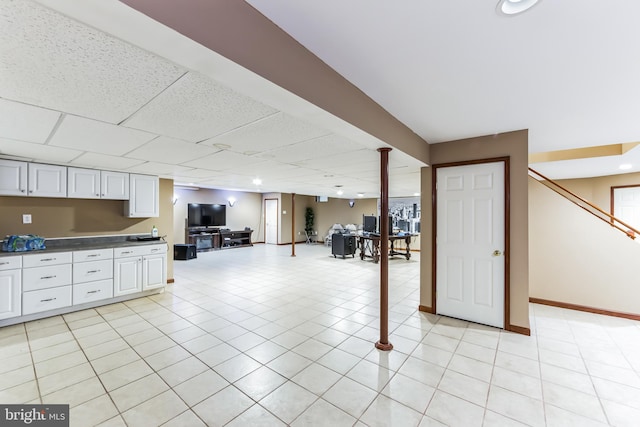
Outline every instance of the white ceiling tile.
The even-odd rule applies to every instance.
[[[27,159],[32,159],[41,162],[66,163],[77,157],[83,153],[82,151],[56,147],[52,147],[47,145],[26,142],[0,138],[0,155],[23,157]]]
[[[242,167],[251,164],[261,163],[265,160],[263,159],[244,155],[224,150],[196,160],[183,163],[182,165],[191,167],[211,170],[216,171],[224,171],[231,170],[237,167]]]
[[[0,137],[30,142],[41,143],[45,142],[60,117],[60,113],[58,112],[36,107],[6,100],[0,98]]]
[[[187,71],[163,59],[30,1],[3,1],[0,19],[0,97],[19,101],[113,123],[120,123]]]
[[[344,154],[364,148],[362,146],[352,141],[337,135],[329,135],[298,143],[270,151],[265,153],[257,155],[264,158],[274,158],[281,162],[294,163],[326,156],[333,154]]]
[[[180,79],[151,101],[125,122],[126,126],[193,142],[199,142],[247,124],[277,112],[278,111],[216,82],[198,73],[190,72]]]
[[[98,168],[120,170],[125,170],[128,168],[144,163],[143,161],[102,154],[96,153],[86,153],[71,161],[72,164],[80,166]]]
[[[50,141],[50,145],[58,146],[111,155],[122,155],[133,150],[157,136],[149,133],[71,115],[66,115]],[[135,164],[141,163],[136,160]]]
[[[128,171],[137,173],[148,174],[163,175],[163,176],[175,174],[179,175],[191,170],[191,168],[175,165],[163,163],[153,162],[146,162],[141,164],[133,166],[127,169]]]
[[[284,113],[278,113],[210,139],[202,143],[209,145],[221,145],[229,146],[229,150],[241,153],[250,152],[262,152],[327,135],[329,131],[314,126]]]
[[[217,177],[221,177],[227,175],[226,173],[222,172],[217,172],[209,170],[203,169],[190,169],[192,170],[185,171],[180,173],[180,176],[185,177],[197,178],[204,179]]]
[[[126,154],[126,157],[151,161],[177,164],[196,159],[212,154],[219,150],[205,145],[192,143],[177,139],[161,136]]]

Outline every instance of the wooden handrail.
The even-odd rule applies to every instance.
[[[579,196],[552,180],[529,167],[530,172],[538,176],[553,186],[546,186],[558,194],[605,222],[624,233],[634,240],[637,235],[640,235],[640,231],[639,231],[630,225],[617,218],[588,201]],[[608,220],[598,215],[592,211],[581,205],[556,189],[558,188],[572,197],[587,205],[601,214],[608,218]],[[625,229],[615,224],[618,223],[627,228]]]

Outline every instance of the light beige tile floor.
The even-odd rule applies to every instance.
[[[199,254],[196,260],[174,262],[175,281],[163,294],[0,329],[0,401],[4,403],[70,403],[72,426],[251,426],[255,425],[330,426],[637,426],[640,419],[640,322],[531,304],[531,337],[527,337],[468,322],[418,312],[419,253],[407,261],[399,257],[390,261],[390,341],[395,345],[392,352],[380,352],[372,345],[379,338],[378,265],[357,259],[334,259],[322,245],[296,245],[296,258],[290,257],[290,247],[260,246]]]

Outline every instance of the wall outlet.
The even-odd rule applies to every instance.
[[[31,214],[23,214],[22,217],[22,223],[25,224],[31,224],[32,222],[32,218]]]

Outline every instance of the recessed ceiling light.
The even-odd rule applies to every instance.
[[[620,170],[628,170],[632,168],[632,165],[630,164],[621,164],[619,167]]]
[[[337,193],[339,195],[341,195],[345,193],[341,190],[338,190]]]
[[[413,195],[416,197],[420,196],[420,193],[414,193]]]
[[[258,178],[254,178],[252,182],[253,184],[258,186],[262,184],[262,180]]]
[[[497,5],[496,11],[499,15],[506,16],[513,16],[524,12],[528,10],[537,4],[541,0],[500,0]]]
[[[364,197],[364,193],[357,193],[357,196],[360,197]]]

